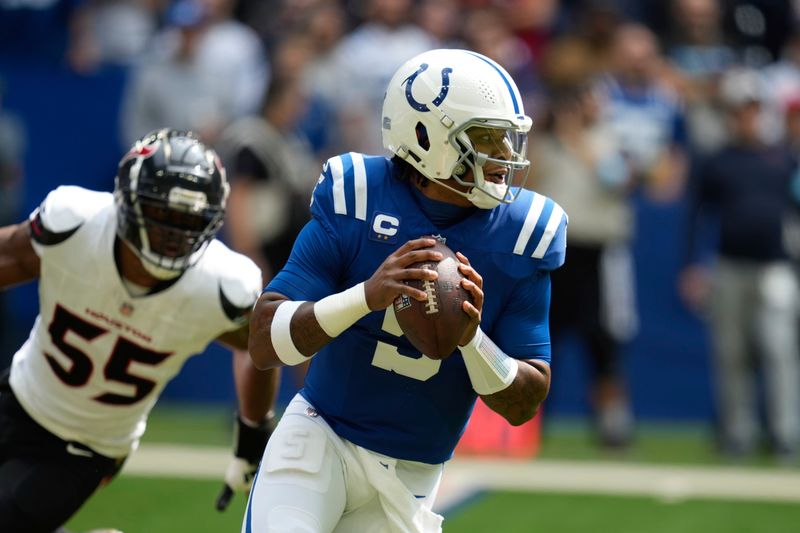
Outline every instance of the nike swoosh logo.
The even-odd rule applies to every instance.
[[[87,457],[89,458],[94,457],[94,453],[88,450],[81,448],[77,446],[72,443],[67,443],[66,450],[69,454],[77,456]]]

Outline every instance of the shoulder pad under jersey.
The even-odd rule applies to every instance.
[[[217,291],[222,309],[227,317],[234,323],[244,323],[247,319],[247,315],[252,309],[261,292],[262,284],[262,275],[258,266],[249,258],[231,250],[218,240],[213,240],[205,252],[207,268],[214,272],[218,281]]]
[[[113,197],[111,193],[91,191],[80,187],[72,186],[61,186],[49,193],[45,199],[35,211],[30,215],[32,240],[39,245],[48,246],[55,245],[65,241],[77,231],[84,223],[113,202]]]
[[[384,179],[388,171],[387,160],[381,156],[368,156],[358,153],[351,152],[330,158],[324,165],[317,184],[312,195],[311,206],[312,215],[329,231],[337,227],[336,217],[339,216],[362,221],[366,221],[368,214],[368,193],[371,187]]]
[[[568,217],[561,206],[551,199],[535,192],[521,194],[519,199],[512,205],[512,220],[515,228],[513,250],[514,255],[529,256],[538,262],[537,269],[542,270],[555,270],[564,263],[566,251],[566,234],[568,222]]]

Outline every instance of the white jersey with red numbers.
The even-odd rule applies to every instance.
[[[20,403],[36,422],[63,440],[79,442],[108,457],[124,457],[136,448],[146,426],[147,416],[167,382],[178,373],[187,358],[204,350],[212,340],[244,323],[261,290],[261,272],[253,262],[214,239],[198,262],[172,284],[150,295],[132,297],[121,278],[115,261],[116,211],[112,195],[73,187],[60,187],[49,194],[43,203],[31,216],[32,243],[41,260],[39,287],[40,311],[29,337],[14,357],[9,382]]]

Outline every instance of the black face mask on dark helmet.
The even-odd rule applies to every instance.
[[[201,142],[191,133],[168,129],[162,129],[150,133],[138,140],[120,162],[114,192],[117,211],[117,234],[141,260],[144,267],[152,276],[164,280],[175,278],[198,261],[208,244],[213,240],[223,223],[229,187],[224,170],[216,153]]]

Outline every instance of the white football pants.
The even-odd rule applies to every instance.
[[[269,441],[250,495],[241,533],[440,533],[442,518],[431,510],[441,481],[443,466],[395,459],[362,448],[336,435],[310,404],[298,394],[291,401]]]

